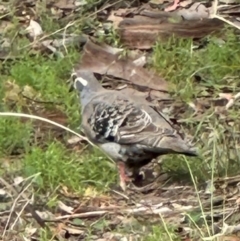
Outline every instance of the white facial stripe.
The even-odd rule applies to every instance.
[[[87,86],[88,82],[84,79],[80,77],[78,77],[78,79],[77,77],[75,81],[79,81],[83,86]]]

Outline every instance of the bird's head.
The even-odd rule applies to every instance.
[[[78,76],[76,72],[75,72],[71,74],[71,78],[73,81],[73,85],[74,89],[79,90],[77,91],[81,91],[88,85],[88,81],[85,77],[84,79],[84,76]]]
[[[93,73],[94,72],[86,71],[80,70],[82,71],[73,71],[71,75],[71,80],[72,84],[70,88],[72,89],[76,89],[76,90],[81,92],[81,91],[85,89],[89,89],[93,91],[98,90],[96,89],[102,88],[100,84],[96,78],[95,77]]]

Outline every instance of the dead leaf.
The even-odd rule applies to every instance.
[[[33,227],[26,227],[24,231],[24,234],[28,237],[30,238],[31,237],[36,233],[38,229]]]
[[[83,233],[85,233],[84,230],[79,229],[81,228],[73,227],[66,226],[62,228],[70,234],[75,235],[85,234]]]
[[[146,56],[142,56],[137,59],[132,62],[137,66],[142,67],[146,64]]]
[[[207,18],[209,18],[210,14],[210,13],[209,9],[202,4],[198,2],[196,2],[192,4],[190,8],[186,8],[182,9],[176,11],[176,14],[183,17],[186,20],[199,20]]]
[[[68,143],[72,145],[72,144],[76,144],[81,141],[83,140],[83,139],[77,136],[73,136],[67,140]]]
[[[133,63],[134,59],[131,59],[127,57],[122,56],[118,53],[115,53],[110,46],[102,45],[98,45],[89,40],[84,47],[84,50],[81,62],[82,63],[77,65],[75,69],[82,70],[86,70],[103,75],[107,74],[130,82],[136,85],[148,88],[167,92],[168,87],[167,86],[167,82],[156,74],[142,67],[137,66]]]
[[[39,23],[31,19],[29,25],[26,29],[27,32],[29,33],[30,37],[34,38],[34,39],[43,33],[42,27],[41,27]]]
[[[54,216],[51,212],[47,211],[40,211],[36,210],[36,212],[39,216],[40,217],[43,219],[52,219]]]
[[[67,213],[72,214],[74,209],[73,207],[68,206],[62,202],[60,201],[58,201],[58,206],[59,208]]]

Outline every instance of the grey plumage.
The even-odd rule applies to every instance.
[[[126,96],[117,91],[104,89],[91,72],[83,71],[77,71],[73,73],[75,79],[74,86],[76,90],[80,92],[80,97],[82,108],[82,128],[86,136],[95,144],[101,148],[111,157],[117,162],[122,162],[130,168],[139,168],[145,165],[160,155],[175,153],[193,156],[197,155],[196,149],[183,140],[180,134],[174,129],[169,121],[165,116],[143,101],[137,101],[132,97]]]

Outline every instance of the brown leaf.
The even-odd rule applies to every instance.
[[[201,38],[209,34],[220,30],[223,25],[222,21],[215,19],[211,19],[193,20],[189,21],[180,19],[173,14],[168,13],[167,17],[160,11],[148,11],[144,10],[141,14],[146,16],[134,16],[134,18],[126,18],[120,22],[117,31],[123,44],[130,48],[146,49],[150,49],[155,43],[158,39],[164,40],[173,35],[176,35],[180,37]]]
[[[76,66],[77,69],[89,70],[95,73],[111,75],[115,77],[123,79],[132,83],[139,86],[148,88],[167,92],[168,87],[167,82],[156,74],[140,66],[136,66],[133,59],[126,57],[121,56],[120,50],[118,51],[109,46],[105,45],[98,45],[89,40],[84,47],[84,51],[81,62],[80,66]]]

